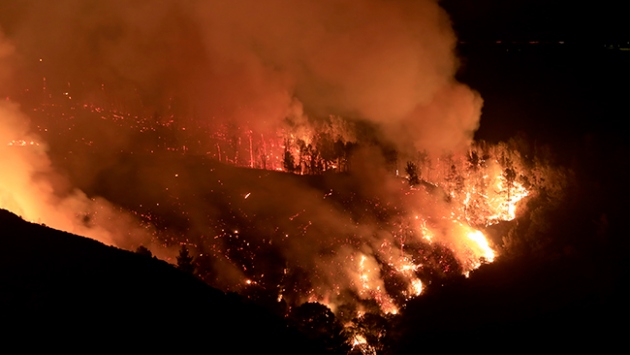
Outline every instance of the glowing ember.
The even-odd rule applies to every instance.
[[[28,141],[24,140],[20,139],[22,140],[13,140],[8,143],[9,146],[35,146],[40,144],[32,140]]]

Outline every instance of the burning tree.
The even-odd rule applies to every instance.
[[[285,140],[285,148],[284,153],[283,166],[285,171],[290,173],[294,173],[297,169],[295,162],[295,158],[294,157],[289,150],[289,145],[288,140]]]

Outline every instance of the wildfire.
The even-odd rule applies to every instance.
[[[354,336],[353,343],[353,347],[360,346],[368,343],[367,342],[367,341],[363,335],[357,334]]]
[[[505,179],[501,174],[495,179],[497,180],[496,185],[497,191],[501,191],[504,196],[497,196],[490,200],[490,203],[494,205],[494,209],[496,213],[488,218],[488,224],[492,224],[498,221],[508,221],[513,220],[516,216],[516,209],[518,202],[519,202],[529,195],[529,191],[523,187],[519,182],[512,182],[512,186],[506,187],[506,183]]]
[[[479,254],[489,262],[494,261],[495,256],[495,252],[489,247],[488,242],[486,238],[481,231],[475,230],[468,233],[467,237],[474,242],[479,250]]]
[[[28,140],[21,139],[17,140],[13,140],[8,143],[9,146],[39,146],[39,143],[33,140]]]
[[[398,202],[394,197],[384,205],[376,200],[361,203],[372,204],[372,212],[396,216],[397,222],[389,221],[375,225],[366,224],[367,228],[375,230],[385,238],[380,244],[360,233],[350,238],[344,237],[334,242],[337,247],[346,245],[352,250],[354,265],[333,259],[337,272],[331,279],[320,284],[317,278],[310,280],[312,287],[308,292],[299,288],[290,291],[308,294],[308,300],[325,302],[333,309],[339,306],[338,294],[352,284],[359,298],[375,300],[383,312],[394,314],[399,311],[400,299],[385,282],[390,278],[397,279],[404,299],[417,296],[423,292],[424,284],[421,276],[428,268],[443,268],[429,259],[417,245],[427,245],[427,251],[441,245],[454,254],[465,274],[486,262],[493,262],[497,255],[482,229],[500,221],[509,221],[515,219],[518,205],[531,193],[512,171],[514,167],[501,165],[498,160],[472,165],[465,156],[449,156],[426,159],[417,164],[420,185],[410,187],[403,183],[393,193],[402,197]],[[341,118],[334,118],[319,126],[299,126],[298,133],[283,129],[274,134],[258,133],[247,127],[238,129],[247,139],[228,139],[228,132],[220,129],[207,134],[211,139],[210,145],[219,148],[210,157],[228,164],[270,171],[280,170],[296,174],[318,174],[328,170],[338,171],[347,164],[346,152],[342,149],[350,140],[346,137],[331,138],[331,132],[350,131],[347,127],[342,130],[335,126],[343,126]],[[224,224],[220,229],[233,231],[213,240],[230,240],[223,247],[211,245],[228,260],[243,264],[238,266],[247,276],[242,282],[251,287],[258,284],[248,273],[263,261],[256,258],[249,241],[239,237],[244,226],[237,224],[227,228]],[[268,239],[267,245],[294,243],[288,236],[298,235],[305,236],[323,227],[307,204],[284,217],[297,229],[291,230],[279,225],[273,229],[283,237],[278,240]],[[111,113],[111,124],[120,125],[127,120],[135,122],[128,128],[151,132],[155,130],[141,117],[116,111]],[[351,202],[340,188],[330,188],[319,194],[321,203],[340,204],[350,209]],[[240,199],[255,204],[234,208],[234,217],[244,218],[245,209],[256,205],[251,196],[266,196],[253,187],[240,193]],[[25,209],[34,210],[25,204],[7,197],[5,192],[1,205],[25,216]],[[107,118],[107,109],[84,103],[76,108],[90,110],[101,117]],[[37,141],[28,139],[9,139],[8,146],[37,146]],[[276,293],[278,299],[295,303],[295,298],[283,291]],[[145,219],[147,223],[153,223],[154,214],[149,211],[135,213]],[[337,156],[322,154],[323,150],[334,151],[325,145],[334,143],[338,147]],[[354,216],[353,225],[361,225],[366,222]],[[178,181],[184,177],[179,170],[172,174]],[[234,250],[249,256],[245,264],[242,256],[235,255]],[[242,141],[248,144],[231,146],[227,143]],[[40,220],[37,214],[28,214],[30,220]],[[193,130],[179,130],[181,135],[192,134]],[[195,155],[194,150],[188,148],[182,153]],[[168,151],[174,149],[166,143],[163,148]],[[155,201],[154,206],[160,207],[164,201]],[[218,179],[221,187],[227,182]],[[392,174],[390,179],[401,179]]]
[[[5,66],[23,59],[13,54],[18,48],[25,61],[9,77],[25,81],[5,86],[11,97],[0,103],[0,205],[26,219],[127,249],[146,244],[157,257],[173,257],[172,249],[186,244],[195,260],[197,276],[218,289],[240,292],[254,301],[290,309],[306,302],[320,302],[335,313],[345,309],[358,320],[371,314],[389,318],[403,311],[407,302],[435,285],[499,259],[500,245],[490,226],[516,219],[528,197],[537,195],[536,178],[518,151],[501,144],[472,143],[465,149],[479,123],[481,101],[478,94],[455,80],[454,34],[444,27],[446,16],[435,2],[366,2],[350,26],[337,8],[315,2],[287,2],[281,6],[254,6],[256,11],[245,11],[229,2],[172,2],[141,12],[142,6],[87,9],[70,7],[39,16],[20,14],[0,37],[0,79],[5,80]],[[364,354],[376,354],[373,334],[357,329],[349,340]],[[46,18],[56,35],[28,38],[43,26],[29,26],[28,20]],[[80,40],[49,46],[46,38],[64,38],[77,35]],[[326,23],[324,30],[311,31],[317,23]],[[36,12],[49,8],[22,7]]]
[[[423,289],[423,286],[421,280],[417,279],[413,279],[410,286],[410,291],[411,291],[413,295],[418,296],[422,293]]]
[[[375,355],[377,354],[376,349],[369,345],[366,339],[363,335],[359,334],[355,334],[353,337],[352,342],[352,348],[354,349],[358,349],[362,354],[367,355]]]
[[[398,309],[391,297],[387,293],[380,274],[380,267],[376,261],[372,258],[369,258],[365,255],[361,255],[359,259],[358,271],[359,275],[358,277],[360,286],[358,292],[360,296],[366,299],[374,299],[385,313],[398,314]]]
[[[500,158],[510,152],[490,150],[481,154],[487,157],[476,162],[465,155],[427,156],[415,161],[417,180],[412,184],[393,172],[405,171],[399,167],[390,173],[369,181],[370,186],[353,176],[352,184],[360,184],[368,193],[347,193],[342,186],[326,186],[309,199],[307,189],[282,188],[271,194],[263,187],[250,184],[242,186],[235,185],[233,176],[217,177],[214,187],[222,195],[215,195],[227,206],[225,214],[207,222],[210,229],[218,231],[215,237],[199,241],[199,248],[213,250],[211,254],[237,271],[239,282],[228,280],[217,286],[229,290],[268,290],[276,301],[294,305],[304,302],[320,302],[335,311],[351,299],[375,303],[383,314],[397,315],[406,301],[422,294],[434,275],[460,272],[466,275],[483,264],[495,261],[498,253],[483,231],[490,225],[515,219],[520,205],[532,192],[520,177],[528,172],[518,168],[518,157]],[[163,130],[177,130],[178,141],[169,141],[158,135],[155,146],[146,151],[136,150],[130,154],[178,153],[182,156],[203,156],[219,162],[260,172],[277,171],[299,175],[319,175],[323,172],[348,172],[351,151],[356,140],[349,125],[337,116],[316,124],[305,123],[297,127],[276,127],[277,132],[258,132],[250,127],[204,126],[184,130],[175,126],[175,119],[156,121],[142,116],[67,99],[63,104],[75,110],[85,110],[104,122],[148,135]],[[111,242],[109,231],[85,228],[75,208],[71,209],[72,219],[56,212],[43,214],[39,202],[5,189],[0,192],[0,207],[12,210],[28,219]],[[188,174],[180,168],[169,172],[170,182],[164,189],[171,197],[141,204],[133,213],[147,225],[161,224],[159,214],[154,209],[173,208],[169,213],[190,216],[195,211],[177,191],[178,184],[186,184]],[[317,259],[318,251],[312,253],[298,252],[310,267],[305,269],[299,267],[301,260],[286,255],[279,283],[269,284],[260,270],[266,268],[266,261],[259,255],[265,250],[309,250],[313,242],[315,250],[326,250],[327,256]],[[8,144],[3,148],[15,150],[1,159],[4,166],[13,164],[10,157],[35,155],[47,161],[42,149],[19,149],[15,147],[38,147],[40,141],[23,131],[18,135],[2,137]],[[92,137],[81,137],[67,150],[99,149],[99,142]],[[25,186],[19,191],[30,191],[28,171],[13,181],[3,180],[3,186]],[[365,353],[372,351],[362,334],[356,334],[353,343]],[[198,133],[210,138],[206,143],[195,145],[190,143]],[[46,124],[36,134],[44,136],[58,133]],[[370,194],[390,182],[386,197]],[[305,270],[303,279],[299,280],[288,270]],[[166,246],[166,237],[154,234],[153,239]],[[63,116],[66,124],[72,128],[76,119]],[[275,217],[267,212],[285,204]],[[53,108],[45,105],[34,112],[48,112]],[[82,202],[74,205],[89,210],[89,203]],[[361,214],[353,209],[359,205]],[[38,186],[51,190],[46,184]]]

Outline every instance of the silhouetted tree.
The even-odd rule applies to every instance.
[[[307,154],[309,158],[309,166],[310,174],[319,174],[323,171],[323,166],[321,162],[321,158],[320,153],[317,148],[311,144],[308,144],[306,148]]]
[[[135,252],[138,254],[149,257],[153,257],[153,255],[151,251],[147,248],[146,247],[141,245],[141,246],[138,247]]]
[[[191,274],[194,272],[195,267],[192,262],[193,262],[193,260],[192,256],[190,256],[188,249],[185,245],[182,245],[177,260],[178,269]]]
[[[342,325],[336,320],[334,315],[328,307],[319,303],[313,303],[309,302],[294,308],[289,315],[289,322],[310,339],[323,345],[326,350],[334,354],[345,354],[350,350],[350,346]]]
[[[293,156],[288,150],[289,149],[285,149],[283,163],[284,168],[286,172],[293,173],[296,171],[295,160]]]
[[[419,184],[420,183],[420,179],[418,175],[417,168],[417,166],[412,162],[407,162],[407,166],[406,166],[405,170],[408,176],[408,181],[410,186],[415,186]]]
[[[502,175],[505,180],[506,184],[505,188],[507,196],[507,202],[511,201],[512,197],[512,190],[517,176],[512,159],[506,154],[502,152],[500,159],[500,163],[503,167],[503,171]]]
[[[389,328],[389,322],[385,318],[378,314],[374,313],[366,313],[360,318],[356,320],[356,330],[365,337],[367,343],[379,353],[383,352],[383,340],[387,335]]]
[[[306,169],[307,167],[306,158],[308,155],[308,151],[307,146],[305,141],[301,139],[299,139],[295,142],[299,149],[299,157],[298,166],[296,169],[298,172],[307,173]]]
[[[346,161],[347,158],[346,153],[346,148],[344,143],[341,139],[337,139],[339,140],[335,141],[333,149],[334,149],[334,154],[337,160],[337,164],[339,172],[340,171],[344,171],[346,170],[344,165]]]
[[[330,165],[337,159],[336,154],[335,147],[335,143],[329,133],[323,133],[318,136],[317,142],[317,146],[316,148],[320,155],[321,162],[323,171],[329,170]]]

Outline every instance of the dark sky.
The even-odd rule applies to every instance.
[[[561,0],[445,0],[441,4],[450,13],[459,37],[464,40],[499,39],[523,39],[597,41],[624,40],[630,37],[630,16],[625,9],[624,2],[607,0],[585,2]]]

